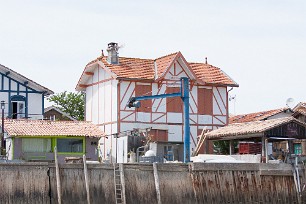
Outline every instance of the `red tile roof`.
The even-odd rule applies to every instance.
[[[117,78],[139,79],[154,80],[159,77],[162,76],[172,63],[175,58],[179,56],[182,56],[180,52],[176,52],[156,59],[145,59],[135,58],[119,57],[119,64],[108,64],[106,56],[102,56],[88,63],[84,70],[89,66],[99,61],[103,63],[109,70],[115,74]],[[198,83],[207,84],[221,85],[226,86],[232,86],[236,87],[239,85],[227,75],[221,69],[211,65],[203,63],[189,63],[187,62],[190,68],[192,73],[196,75],[195,77],[199,79]],[[80,79],[76,89],[80,86]],[[85,70],[81,77],[84,77]],[[157,71],[157,73],[154,72]]]
[[[119,77],[122,78],[129,78],[138,79],[136,78],[143,79],[154,79],[154,60],[148,59],[130,58],[120,57],[119,60],[120,64],[116,65],[117,64],[109,64],[107,61],[107,57],[103,57],[99,60],[103,62],[103,64]]]
[[[190,66],[193,70],[197,77],[203,81],[207,84],[216,84],[232,86],[238,86],[238,84],[234,81],[226,74],[219,68],[209,64],[203,63],[189,63]]]
[[[229,118],[229,123],[241,123],[255,121],[260,121],[277,114],[287,110],[290,108],[279,108],[281,109],[277,109],[265,111],[253,113],[239,115],[233,116]]]
[[[15,120],[9,119],[11,120],[5,120],[4,128],[6,133],[7,132],[9,136],[77,136],[100,137],[105,136],[104,131],[100,130],[98,126],[93,124],[89,122],[81,121],[54,121],[32,120]]]
[[[171,64],[175,58],[178,53],[177,51],[176,53],[170,54],[156,59],[155,62],[156,60],[157,70],[157,76],[161,76],[167,69]]]

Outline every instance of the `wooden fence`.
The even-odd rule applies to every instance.
[[[178,203],[291,203],[306,203],[305,186],[305,167],[300,167],[299,173],[301,194],[299,192],[293,174],[292,166],[285,164],[204,164],[197,163],[189,165],[183,164],[157,164],[154,172],[152,164],[123,164],[125,191],[125,199],[127,204],[142,204],[161,203],[165,204]],[[24,163],[20,164],[6,163],[0,163],[0,203],[40,203],[52,204],[58,203],[56,175],[56,169],[54,164],[42,163]],[[87,168],[89,192],[89,202],[93,204],[96,203],[105,203],[110,204],[115,202],[114,170],[112,164],[88,164]],[[83,164],[62,164],[59,169],[61,186],[61,203],[68,204],[88,203]]]

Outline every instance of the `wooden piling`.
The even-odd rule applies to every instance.
[[[160,191],[159,180],[157,167],[157,163],[153,163],[153,171],[154,175],[155,185],[157,196],[157,203],[160,204],[161,204],[161,196]]]
[[[58,204],[61,204],[61,186],[60,177],[59,166],[57,156],[57,148],[55,145],[54,150],[54,155],[56,170],[56,182],[57,190]]]
[[[87,203],[90,204],[90,196],[89,187],[88,174],[86,160],[86,156],[84,153],[83,157],[84,171],[85,183],[87,198]]]

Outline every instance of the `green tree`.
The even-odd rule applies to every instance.
[[[228,155],[230,152],[229,143],[230,145],[229,141],[225,141],[219,140],[221,141],[214,141],[214,152],[215,152],[219,154],[223,154]],[[238,141],[233,141],[233,145],[234,153],[238,152]]]
[[[62,111],[68,114],[72,117],[76,119],[81,121],[84,120],[84,102],[85,96],[84,94],[80,92],[76,93],[64,91],[65,92],[58,93],[53,95],[48,98],[48,101],[53,102],[55,103],[55,107],[59,108]]]

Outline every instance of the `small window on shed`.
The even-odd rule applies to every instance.
[[[302,153],[302,147],[301,143],[295,143],[294,146],[294,154],[297,155],[301,155]]]
[[[51,152],[51,139],[49,138],[22,138],[22,151],[26,153],[44,152]]]
[[[84,140],[81,138],[70,139],[62,138],[61,139],[57,139],[57,146],[58,152],[78,153],[83,153],[83,146]]]

